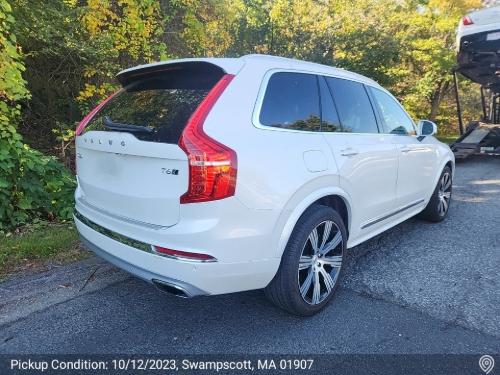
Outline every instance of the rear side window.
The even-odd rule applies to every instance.
[[[273,74],[270,78],[268,83],[260,113],[259,121],[262,125],[287,129],[307,131],[320,131],[320,101],[319,97],[317,79],[315,75],[298,73],[283,72]]]
[[[364,87],[361,83],[337,78],[326,77],[327,82],[334,99],[341,123],[345,132],[358,133],[378,133],[378,129],[376,120],[370,100]]]
[[[192,69],[186,68],[184,69],[175,69],[170,72],[145,74],[126,86],[124,90],[118,94],[100,109],[84,129],[83,133],[93,130],[104,131],[123,131],[131,133],[140,140],[154,142],[177,144],[184,129],[190,117],[215,84],[220,80],[224,73],[223,71],[208,72],[197,69],[195,75]]]

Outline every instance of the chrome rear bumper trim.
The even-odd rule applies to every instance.
[[[75,209],[74,212],[74,217],[85,225],[97,232],[107,237],[131,247],[154,254],[159,254],[153,250],[152,245],[144,243],[140,241],[135,240],[123,235],[105,228],[97,224],[83,216],[79,211]]]
[[[84,216],[76,209],[74,209],[74,218],[95,231],[111,239],[136,249],[178,261],[194,263],[214,263],[219,261],[215,258],[209,259],[198,259],[186,257],[179,255],[172,255],[163,253],[156,250],[153,245],[142,242],[123,235],[103,227],[100,225],[90,220]]]

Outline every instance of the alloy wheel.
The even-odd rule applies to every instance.
[[[451,175],[449,172],[445,172],[441,178],[439,186],[438,195],[438,212],[440,216],[444,216],[448,210],[451,198],[451,192],[452,182]]]
[[[342,265],[343,253],[343,243],[342,234],[339,228],[333,221],[328,220],[320,223],[312,230],[307,239],[303,248],[299,262],[298,275],[298,284],[301,296],[305,302],[311,305],[318,305],[327,298],[333,290],[339,276]]]

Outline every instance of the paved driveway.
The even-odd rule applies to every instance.
[[[475,157],[458,164],[452,205],[449,218],[441,224],[430,224],[412,219],[350,251],[348,255],[348,268],[342,285],[329,307],[317,316],[307,319],[294,317],[270,304],[260,291],[185,300],[162,294],[148,285],[96,258],[0,285],[0,353],[304,353],[457,353],[500,354],[500,276],[499,245],[500,159]],[[91,282],[85,282],[92,273]]]
[[[457,163],[453,192],[453,199],[447,220],[438,224],[429,224],[416,219],[412,219],[353,249],[350,253],[346,275],[343,287],[404,306],[452,323],[500,337],[500,159],[487,156],[476,156]]]

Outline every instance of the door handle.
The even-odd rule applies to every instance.
[[[405,145],[406,146],[402,146],[400,149],[400,150],[402,153],[406,153],[411,151],[411,148]]]
[[[358,154],[359,152],[360,151],[350,148],[343,150],[339,153],[343,156],[353,156]]]

